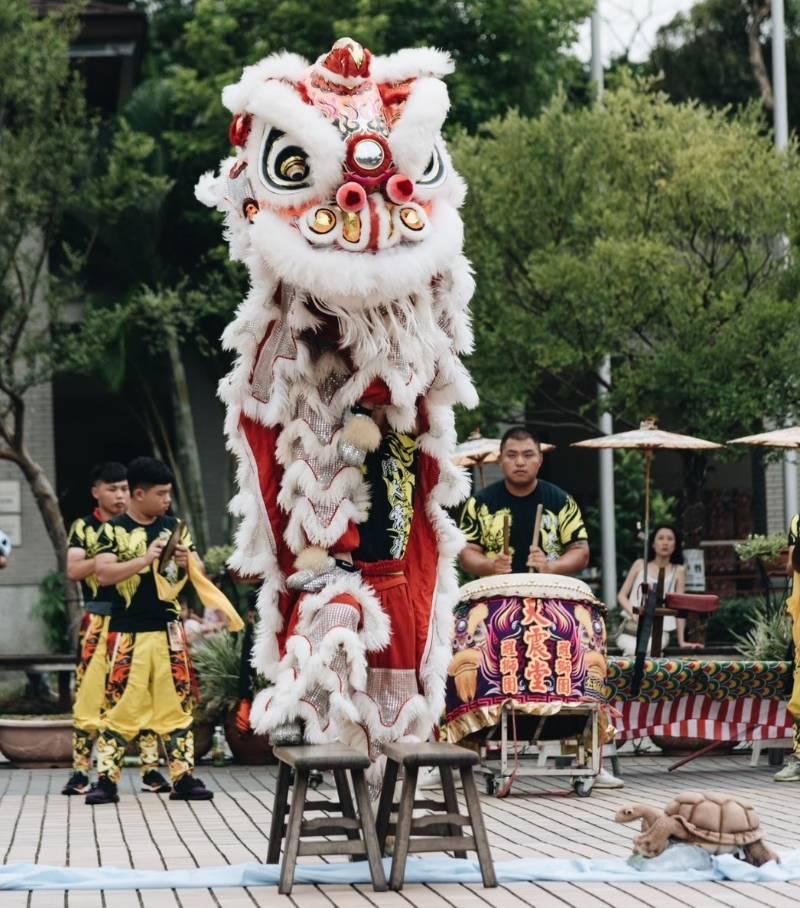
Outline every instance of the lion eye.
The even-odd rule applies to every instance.
[[[417,182],[418,185],[429,186],[435,186],[441,184],[444,180],[446,174],[446,170],[444,160],[438,148],[434,146],[431,157],[423,173]]]
[[[306,151],[279,130],[272,128],[264,138],[260,159],[260,178],[267,188],[276,192],[284,192],[309,187],[311,171]]]

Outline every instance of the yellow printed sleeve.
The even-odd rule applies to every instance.
[[[470,497],[466,502],[462,510],[459,522],[460,529],[464,535],[467,542],[483,546],[482,532],[477,510],[477,504],[474,497]]]
[[[75,548],[86,549],[86,524],[84,518],[78,518],[71,525],[68,535],[68,548]]]
[[[560,544],[565,548],[577,542],[588,540],[588,534],[579,507],[572,496],[567,496],[566,502],[559,512],[558,517],[558,531]]]

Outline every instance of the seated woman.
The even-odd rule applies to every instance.
[[[647,584],[653,588],[657,583],[660,568],[665,568],[664,593],[683,593],[685,589],[685,571],[679,533],[673,526],[659,525],[651,534],[647,566]],[[623,611],[624,617],[616,643],[622,650],[624,656],[632,657],[635,653],[638,616],[633,614],[633,607],[641,605],[642,587],[645,578],[642,559],[637,559],[631,567],[618,595],[618,602]],[[688,643],[685,639],[686,616],[680,615],[676,618],[669,616],[664,618],[663,627],[662,648],[666,646],[671,632],[676,630],[678,647],[682,649],[694,649],[702,647],[700,643]],[[648,652],[651,645],[648,640]]]

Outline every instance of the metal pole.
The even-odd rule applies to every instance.
[[[785,41],[784,0],[771,0],[772,24],[772,73],[774,104],[774,139],[776,150],[783,151],[788,145],[788,116]],[[786,526],[798,509],[798,484],[796,452],[790,451],[784,455],[783,462],[784,496],[784,522]],[[784,256],[788,256],[788,238],[784,235],[779,240]]]
[[[590,67],[591,79],[595,90],[597,102],[601,102],[604,90],[604,74],[601,51],[600,32],[601,27],[599,7],[599,0],[598,1],[591,15],[591,63]]]
[[[601,557],[602,599],[608,607],[614,608],[616,604],[617,584],[615,527],[614,456],[612,449],[601,449],[599,453],[599,501],[601,528]],[[604,75],[600,36],[601,24],[598,0],[591,16],[591,77],[597,104],[602,102],[604,87]],[[613,433],[613,418],[604,406],[608,387],[611,381],[611,364],[609,356],[605,356],[600,367],[600,380],[597,391],[600,416],[598,429],[606,435]]]
[[[788,143],[788,121],[785,40],[784,5],[782,0],[772,0],[772,66],[774,106],[774,121],[775,145],[778,150],[784,150]]]
[[[602,597],[605,604],[610,608],[614,608],[616,604],[617,585],[615,523],[614,452],[610,449],[600,449],[599,454],[599,503],[601,527],[601,551]],[[601,412],[599,426],[601,433],[608,435],[613,432],[613,422],[611,414],[604,409],[604,400],[607,395],[607,384],[611,378],[610,356],[605,356],[599,371],[602,381],[598,383],[598,400]]]

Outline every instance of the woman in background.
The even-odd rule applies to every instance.
[[[672,526],[662,525],[656,527],[651,535],[647,566],[647,585],[652,588],[657,584],[660,569],[665,568],[664,593],[683,593],[685,589],[685,570],[679,532]],[[618,595],[618,602],[625,614],[616,643],[622,650],[624,656],[633,656],[635,652],[638,616],[633,613],[633,608],[641,604],[642,586],[645,581],[642,559],[637,559],[631,567]],[[662,648],[666,646],[671,632],[676,630],[678,647],[682,649],[694,649],[702,647],[700,643],[687,643],[685,639],[686,618],[682,616],[676,617],[666,616],[663,625]]]

